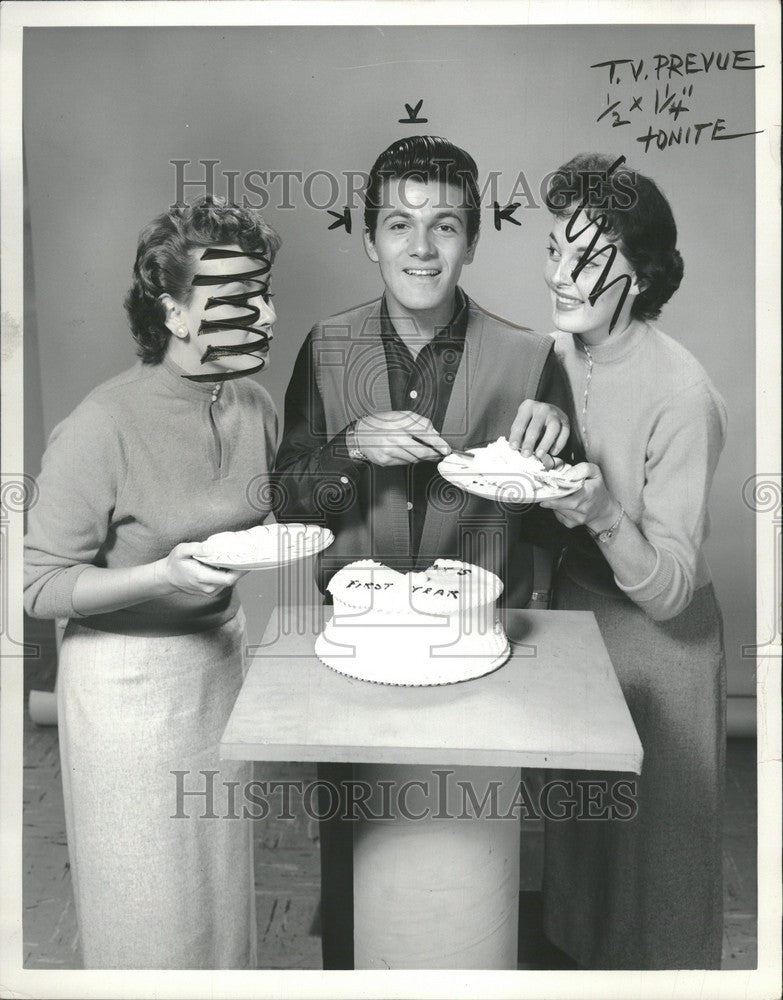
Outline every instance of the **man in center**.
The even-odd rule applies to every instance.
[[[371,171],[365,201],[363,240],[368,257],[380,266],[384,295],[314,326],[300,350],[286,395],[284,434],[275,464],[284,499],[283,519],[319,519],[334,531],[336,541],[320,560],[320,589],[337,570],[354,559],[373,558],[401,570],[424,569],[436,558],[464,559],[492,569],[504,582],[503,604],[519,608],[528,605],[532,588],[531,542],[547,543],[534,529],[555,523],[550,514],[541,520],[532,510],[506,509],[448,486],[437,474],[437,464],[449,451],[483,444],[510,433],[521,407],[530,421],[521,447],[542,456],[560,452],[569,436],[570,393],[550,339],[490,314],[470,299],[458,285],[463,266],[472,262],[479,236],[480,208],[476,163],[467,152],[436,136],[402,138],[380,154]]]
[[[402,571],[426,569],[437,558],[459,559],[486,567],[504,580],[503,604],[518,608],[528,606],[533,586],[532,544],[548,545],[557,530],[551,512],[507,507],[457,490],[438,476],[437,463],[452,450],[484,444],[504,435],[518,441],[523,426],[522,453],[571,455],[562,450],[569,438],[571,394],[553,351],[553,341],[484,311],[458,286],[462,268],[473,260],[479,238],[480,200],[476,163],[468,153],[440,137],[420,136],[398,140],[381,153],[371,171],[365,198],[363,245],[370,260],[379,265],[384,295],[314,326],[300,350],[286,396],[284,434],[275,464],[283,499],[282,520],[316,520],[331,527],[336,540],[319,560],[320,589],[339,568],[356,559],[372,558]],[[324,968],[352,968],[351,825],[338,820],[321,824],[322,896],[321,914]],[[319,777],[338,781],[350,776],[350,765],[319,766]]]

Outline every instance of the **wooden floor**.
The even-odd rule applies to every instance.
[[[24,775],[24,965],[28,968],[80,968],[64,822],[56,727],[36,727],[25,717]],[[259,936],[259,967],[270,969],[317,969],[321,967],[318,901],[320,879],[317,824],[301,815],[295,821],[270,818],[256,821],[256,894]],[[756,858],[756,763],[755,740],[729,740],[728,753],[727,802],[724,848],[725,878],[723,968],[748,970],[756,966],[757,915]],[[540,886],[543,834],[540,822],[523,823],[521,869],[525,876],[520,888],[520,968],[556,968],[563,958],[545,944],[540,931]],[[26,689],[51,689],[54,677],[54,659],[44,646],[44,655],[26,668]],[[291,764],[256,765],[257,778],[315,778],[313,765]]]

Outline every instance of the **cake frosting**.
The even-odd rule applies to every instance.
[[[504,586],[498,577],[482,568],[459,561],[439,560],[422,572],[401,573],[373,560],[363,560],[347,565],[333,576],[328,586],[334,604],[333,616],[316,641],[315,652],[326,665],[350,676],[379,683],[416,686],[452,683],[480,676],[498,668],[509,657],[510,645],[497,615],[497,600]]]
[[[547,470],[543,463],[534,455],[524,456],[517,450],[512,448],[505,437],[500,437],[495,441],[481,448],[472,449],[473,459],[469,467],[472,473],[481,475],[484,480],[493,485],[503,486],[508,481],[509,475],[529,477],[533,484],[541,484],[556,488],[568,482],[573,465],[564,464],[556,470]]]

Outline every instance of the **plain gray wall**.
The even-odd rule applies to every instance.
[[[377,153],[398,136],[426,132],[445,136],[473,152],[483,178],[498,170],[500,202],[508,200],[514,180],[522,170],[536,197],[541,179],[578,151],[616,152],[657,180],[673,203],[686,270],[684,284],[658,323],[701,360],[728,403],[730,426],[711,501],[713,531],[707,550],[726,621],[731,693],[754,693],[752,661],[741,659],[740,646],[755,638],[754,516],[741,502],[742,483],[754,473],[754,165],[752,138],[644,151],[635,139],[653,118],[654,80],[616,89],[625,101],[643,91],[645,112],[630,127],[595,121],[607,104],[607,73],[588,67],[607,58],[644,58],[649,67],[654,54],[752,48],[752,29],[732,27],[654,27],[320,28],[26,28],[24,46],[24,128],[30,215],[29,311],[38,333],[26,356],[29,471],[36,473],[40,442],[93,386],[131,364],[135,354],[122,307],[140,228],[176,198],[174,159],[191,160],[186,176],[202,176],[201,159],[218,159],[216,193],[227,193],[218,171],[343,171],[368,171]],[[296,353],[312,323],[379,294],[379,276],[361,249],[361,211],[353,211],[353,234],[327,228],[333,217],[305,205],[300,186],[293,186],[294,209],[268,207],[264,214],[284,239],[272,281],[278,315],[271,367],[262,380],[280,407]],[[543,332],[552,330],[542,272],[549,218],[545,210],[525,207],[515,214],[522,224],[495,230],[491,208],[484,211],[477,260],[462,274],[465,289],[489,310]],[[695,88],[680,124],[724,118],[731,133],[753,128],[754,72],[713,72],[684,80]],[[428,125],[400,125],[405,105],[422,99]],[[247,577],[245,596],[261,593],[262,575]],[[322,179],[313,189],[321,201],[328,189]],[[273,197],[280,193],[280,181],[268,186]]]

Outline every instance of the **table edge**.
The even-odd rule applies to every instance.
[[[643,753],[603,753],[488,750],[449,748],[418,748],[414,755],[402,748],[381,746],[362,749],[360,754],[348,747],[331,747],[302,744],[277,744],[266,746],[244,743],[221,743],[219,747],[221,759],[284,762],[320,762],[417,765],[489,766],[554,770],[607,771],[640,775],[642,769]]]

